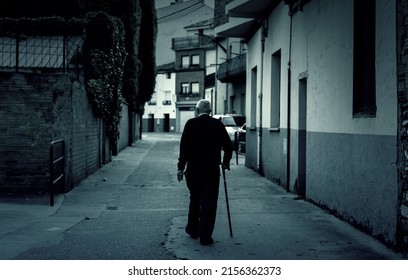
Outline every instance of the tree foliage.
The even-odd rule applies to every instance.
[[[157,30],[155,0],[33,0],[29,1],[23,0],[0,0],[0,9],[0,34],[6,32],[21,25],[22,18],[44,18],[39,22],[28,28],[40,32],[46,29],[48,33],[63,31],[60,23],[66,20],[75,18],[88,19],[87,36],[87,87],[93,105],[97,107],[98,114],[111,123],[111,130],[113,139],[117,132],[117,107],[123,97],[129,105],[129,111],[143,113],[145,103],[151,99],[155,86],[156,70],[155,54]],[[54,18],[55,26],[51,23],[45,24],[49,27],[41,27],[45,18]],[[110,17],[111,16],[121,19],[122,25]],[[79,24],[71,24],[77,33]],[[113,93],[117,90],[121,90],[122,96],[118,93]],[[13,21],[19,17],[19,24]],[[124,43],[124,50],[118,46]]]
[[[156,46],[157,26],[157,22],[155,5],[154,1],[146,0],[141,0],[141,7],[143,12],[142,16],[141,25],[141,31],[140,38],[143,43],[139,45],[139,55],[141,62],[143,66],[142,70],[140,74],[140,81],[144,81],[139,84],[138,96],[139,108],[143,109],[144,104],[151,99],[155,87],[156,69],[156,63],[155,52]]]
[[[101,12],[97,13],[89,13],[87,19],[87,25],[85,42],[86,74],[86,89],[96,115],[105,121],[108,137],[113,148],[116,144],[119,135],[118,128],[121,116],[121,99],[120,94],[122,87],[123,70],[126,52],[124,42],[124,30],[122,22],[116,18],[112,17],[105,13]]]
[[[155,53],[157,30],[157,22],[155,4],[155,0],[83,0],[83,11],[87,12],[99,10],[106,12],[121,19],[123,23],[126,32],[125,41],[127,55],[124,69],[123,90],[122,94],[129,106],[129,110],[134,112],[143,113],[144,104],[151,99],[155,86],[156,70]]]
[[[83,4],[83,0],[34,0],[26,1],[28,0],[0,0],[0,17],[21,18],[25,17],[30,18],[47,17],[58,16],[67,19],[74,17],[80,17]]]
[[[22,34],[30,36],[43,36],[66,35],[81,35],[85,27],[85,21],[77,18],[71,18],[70,20],[66,20],[61,17],[54,16],[52,17],[30,18],[22,18],[18,19],[12,18],[0,18],[0,35],[5,36],[14,36],[18,34]]]

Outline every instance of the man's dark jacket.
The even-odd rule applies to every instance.
[[[198,117],[189,119],[186,124],[181,138],[179,159],[178,166],[178,170],[184,170],[187,163],[187,172],[209,174],[215,174],[212,172],[218,172],[219,176],[219,166],[222,162],[228,166],[232,156],[233,147],[230,139],[222,122],[206,114],[203,114]],[[221,163],[221,150],[223,149],[224,153]]]

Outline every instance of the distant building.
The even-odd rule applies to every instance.
[[[213,9],[205,4],[202,0],[192,0],[188,1],[173,1],[170,5],[157,9],[158,23],[157,50],[157,69],[156,88],[152,98],[145,106],[145,113],[143,117],[143,132],[182,132],[185,123],[189,118],[194,117],[194,111],[195,105],[198,100],[206,97],[211,98],[211,93],[214,92],[215,74],[216,68],[215,63],[215,48],[209,38],[197,34],[213,35]]]
[[[202,0],[191,0],[187,1],[179,0],[173,0],[169,6],[162,7],[157,9],[157,18],[158,28],[156,48],[156,63],[158,66],[174,62],[174,53],[171,48],[172,44],[172,38],[186,36],[190,35],[186,29],[187,26],[195,24],[202,21],[212,19],[214,15],[214,9],[204,3],[206,2]],[[157,4],[162,1],[156,1]]]
[[[145,112],[143,120],[143,128],[145,132],[175,132],[175,121],[176,117],[175,110],[176,97],[175,86],[175,70],[174,63],[167,64],[157,67],[156,87],[151,99],[145,106]]]
[[[172,48],[175,52],[176,60],[175,66],[176,74],[176,91],[177,95],[176,112],[176,132],[182,132],[188,119],[194,117],[195,106],[198,100],[206,98],[211,98],[211,91],[214,91],[214,85],[215,69],[210,62],[215,63],[214,48],[211,37],[205,36],[200,33],[198,35],[173,38],[172,44]]]
[[[217,40],[222,47],[224,48],[218,47],[219,58],[217,62],[218,67],[216,77],[218,83],[217,90],[218,99],[217,97],[218,108],[216,113],[235,113],[245,115],[246,113],[246,67],[246,41],[242,39],[240,30],[235,33],[229,32],[223,35],[222,31],[233,23],[235,19],[226,14],[225,6],[232,1],[228,0],[215,0],[214,15],[214,32]]]

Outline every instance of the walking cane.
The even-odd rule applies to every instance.
[[[229,205],[228,196],[226,180],[225,169],[223,168],[221,168],[222,170],[224,182],[224,186],[225,192],[226,201],[228,217],[229,224],[230,236],[233,237],[231,221]]]

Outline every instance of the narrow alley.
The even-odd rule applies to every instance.
[[[234,156],[230,172],[226,172],[233,233],[230,238],[224,191],[221,185],[213,246],[200,246],[197,240],[191,239],[184,231],[188,206],[188,192],[184,181],[178,182],[176,176],[176,166],[180,134],[146,134],[134,147],[128,147],[109,163],[89,177],[69,193],[57,195],[55,207],[49,206],[47,197],[1,197],[0,259],[77,260],[170,260],[179,259],[202,260],[346,260],[363,259],[368,260],[405,259],[403,255],[397,253],[376,240],[322,210],[275,185],[244,166],[244,155],[239,155],[238,166]]]

